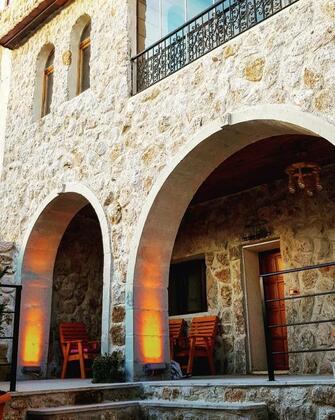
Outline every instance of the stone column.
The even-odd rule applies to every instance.
[[[11,242],[0,242],[0,269],[7,267],[9,267],[6,275],[1,279],[1,283],[6,284],[15,284],[14,274],[15,276],[15,245]],[[0,301],[6,304],[9,311],[13,310],[15,303],[15,289],[0,289]],[[10,363],[12,344],[11,340],[1,340],[0,345],[0,364]],[[4,319],[3,325],[6,336],[11,334],[13,317],[9,316]],[[0,382],[8,379],[10,368],[9,366],[0,366]]]

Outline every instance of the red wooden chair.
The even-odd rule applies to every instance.
[[[169,328],[170,350],[170,356],[171,360],[175,360],[175,349],[177,352],[177,348],[181,343],[184,337],[185,338],[184,334],[185,328],[186,323],[185,323],[184,319],[173,319],[169,320]]]
[[[189,329],[188,338],[188,348],[177,353],[177,357],[188,357],[187,369],[187,374],[191,375],[193,370],[194,359],[198,357],[206,357],[208,360],[211,374],[215,375],[214,353],[215,341],[218,329],[218,316],[207,316],[205,317],[199,317],[193,318]]]
[[[81,379],[86,379],[85,366],[85,360],[93,360],[100,353],[100,345],[99,341],[89,341],[87,330],[85,324],[78,322],[64,323],[66,322],[60,324],[59,329],[60,341],[63,357],[63,363],[61,375],[61,379],[64,379],[66,374],[68,362],[79,361],[80,365]]]

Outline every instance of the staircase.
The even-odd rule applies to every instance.
[[[201,420],[205,419],[246,420],[264,420],[268,419],[267,406],[263,403],[210,403],[197,400],[193,402],[187,401],[137,400],[131,401],[113,402],[106,402],[81,405],[68,406],[53,408],[45,408],[28,410],[27,415],[27,420],[97,420],[142,420],[163,418],[166,420],[189,418]]]

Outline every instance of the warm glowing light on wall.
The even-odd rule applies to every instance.
[[[38,308],[30,308],[26,311],[25,315],[23,335],[23,348],[22,361],[25,366],[36,366],[40,364],[42,355],[43,324],[43,317],[42,310]]]
[[[145,311],[141,316],[141,345],[145,362],[161,362],[163,357],[162,329],[161,324],[161,313],[154,311]]]

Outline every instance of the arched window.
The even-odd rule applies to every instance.
[[[70,49],[72,57],[68,73],[68,91],[69,99],[71,99],[90,88],[90,69],[91,47],[91,19],[89,15],[84,14],[77,20],[72,29],[70,37]]]
[[[79,47],[78,75],[78,86],[77,93],[79,94],[86,90],[90,87],[90,69],[91,47],[91,40],[90,36],[91,30],[91,23],[89,22],[84,29],[81,36]]]
[[[42,47],[36,61],[35,85],[33,107],[33,120],[36,121],[42,117],[50,113],[53,93],[54,77],[54,65],[55,49],[53,44],[49,43]]]
[[[41,115],[42,117],[50,113],[52,99],[54,79],[54,50],[52,50],[49,55],[44,70],[43,84],[42,99],[42,108]]]

